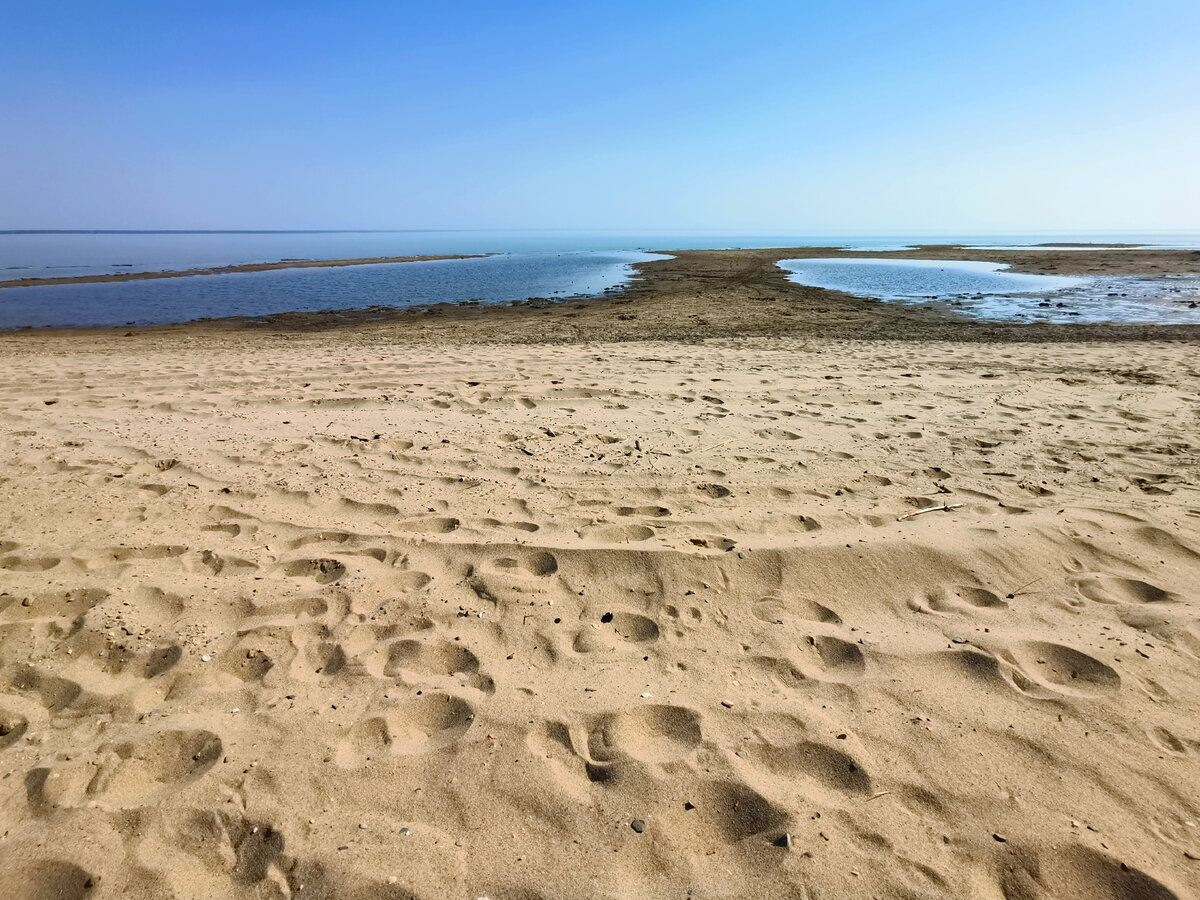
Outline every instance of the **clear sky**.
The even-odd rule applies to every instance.
[[[743,230],[800,234],[971,233],[1068,230],[1200,230],[1200,2],[1193,0],[814,2],[409,3],[403,2],[75,2],[0,0],[0,228],[530,228]]]

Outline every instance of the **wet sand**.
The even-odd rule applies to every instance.
[[[10,897],[697,897],[1194,898],[1200,887],[1200,519],[1199,331],[1195,327],[982,325],[939,310],[876,303],[791,284],[773,264],[792,251],[685,252],[650,264],[626,295],[593,301],[286,316],[149,329],[0,334],[0,856]],[[1196,272],[1190,256],[1138,251],[1140,261]],[[1123,250],[1078,264],[1126,272]]]

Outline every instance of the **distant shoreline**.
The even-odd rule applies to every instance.
[[[40,277],[0,281],[0,288],[29,287],[71,284],[117,282],[150,279],[185,277],[265,271],[296,268],[337,267],[391,263],[484,258],[497,255],[493,253],[477,254],[436,255],[322,260],[284,260],[267,263],[253,263],[215,267],[92,275]]]

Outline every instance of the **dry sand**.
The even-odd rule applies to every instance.
[[[5,335],[0,347],[0,859],[4,897],[674,898],[769,897],[1191,898],[1200,895],[1200,374],[1193,329],[995,328],[788,286],[751,256],[725,255],[724,274],[697,288],[721,256],[695,254],[619,300],[495,311],[451,310],[333,328],[342,318],[281,318],[252,330],[223,324],[124,332]]]

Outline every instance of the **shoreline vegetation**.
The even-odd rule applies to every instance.
[[[496,253],[478,254],[424,255],[414,256],[334,259],[330,260],[286,259],[273,262],[251,263],[177,270],[161,270],[140,272],[25,278],[0,281],[0,289],[7,288],[114,282],[154,279],[203,276],[268,271],[299,268],[329,268],[377,264],[486,258]]]

